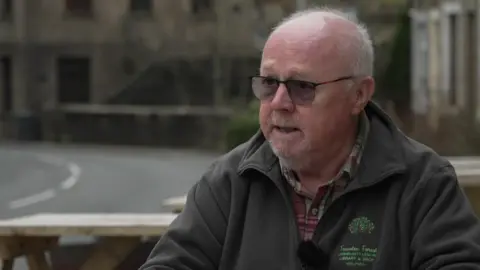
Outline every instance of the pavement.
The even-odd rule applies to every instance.
[[[10,218],[43,212],[66,213],[137,213],[162,212],[162,202],[170,197],[184,195],[219,154],[186,150],[158,149],[98,146],[65,146],[42,144],[2,144],[0,148],[0,170],[3,174],[0,178],[0,219]],[[92,240],[85,237],[63,238],[62,243],[87,242]],[[15,269],[20,270],[26,269],[24,260],[18,260]]]

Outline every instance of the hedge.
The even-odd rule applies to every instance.
[[[259,127],[258,116],[259,108],[259,104],[256,100],[247,105],[247,109],[241,113],[234,115],[230,120],[227,125],[226,130],[225,143],[225,147],[227,151],[233,149],[238,145],[246,141],[251,137],[258,131]]]

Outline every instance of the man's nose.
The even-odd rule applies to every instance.
[[[278,110],[282,110],[293,111],[294,107],[294,105],[286,87],[285,84],[281,83],[278,88],[271,102],[272,109]]]

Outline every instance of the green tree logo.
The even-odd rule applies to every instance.
[[[349,223],[348,227],[349,231],[353,234],[362,233],[366,233],[371,234],[372,232],[375,228],[375,224],[366,217],[362,216],[354,219]]]

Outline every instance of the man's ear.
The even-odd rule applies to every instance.
[[[356,90],[356,99],[354,105],[352,109],[352,113],[353,115],[357,115],[361,113],[367,104],[371,99],[375,91],[375,82],[373,78],[369,76],[365,78],[364,78],[360,81]]]

